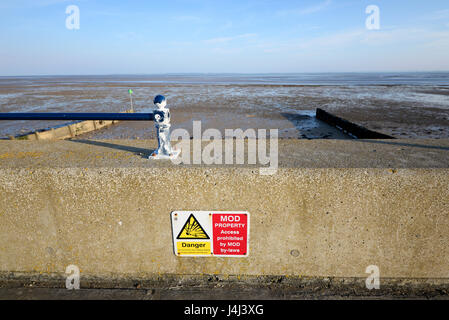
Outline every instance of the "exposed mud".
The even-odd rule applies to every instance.
[[[185,128],[191,133],[192,121],[201,120],[202,129],[215,128],[219,130],[241,128],[267,129],[278,128],[280,138],[331,139],[348,138],[312,117],[317,107],[370,129],[401,138],[449,138],[449,86],[443,85],[310,85],[254,83],[228,82],[215,80],[183,82],[163,78],[156,80],[141,80],[137,77],[129,78],[111,77],[107,79],[79,77],[30,79],[26,78],[10,79],[0,79],[0,112],[117,112],[129,109],[130,101],[127,91],[130,87],[134,91],[133,102],[136,112],[149,112],[153,109],[152,98],[158,94],[166,95],[172,115],[172,129]],[[146,139],[156,137],[152,124],[129,122],[123,122],[118,125],[88,135],[82,138],[109,139]],[[2,121],[0,125],[0,137],[6,137],[62,123],[59,122]]]

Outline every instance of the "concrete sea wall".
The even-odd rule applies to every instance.
[[[143,279],[183,276],[217,275],[223,277],[295,277],[363,279],[367,277],[366,268],[371,265],[379,266],[381,277],[392,279],[424,279],[449,285],[449,140],[342,141],[308,141],[286,140],[279,143],[279,168],[274,175],[260,175],[257,166],[245,165],[175,165],[167,161],[151,161],[145,158],[156,145],[156,141],[60,141],[54,142],[0,141],[0,270],[3,274],[42,275],[63,275],[67,266],[73,264],[80,268],[82,276],[94,278]],[[174,255],[169,213],[176,210],[248,211],[251,215],[250,254],[247,258],[210,257],[206,258],[178,257]]]

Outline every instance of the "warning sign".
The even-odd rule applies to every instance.
[[[250,221],[248,212],[228,212],[206,211],[177,211],[171,213],[174,251],[177,256],[217,256],[244,257],[248,256],[249,244],[249,223]]]
[[[177,238],[178,239],[209,239],[209,237],[206,233],[193,214],[191,214],[187,220],[184,226],[180,232]]]

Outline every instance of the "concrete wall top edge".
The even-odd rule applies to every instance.
[[[236,146],[239,141],[235,141],[232,163],[225,164],[226,155],[224,146],[215,164],[207,165],[201,156],[199,163],[193,163],[193,140],[190,144],[190,156],[186,155],[181,164],[174,164],[170,160],[148,161],[148,155],[157,147],[157,141],[153,140],[75,140],[46,142],[40,141],[0,141],[0,169],[15,168],[100,168],[104,167],[117,168],[214,168],[237,169],[242,168],[257,169],[261,167],[295,168],[426,168],[430,169],[439,168],[449,168],[449,140],[312,140],[301,140],[285,139],[278,141],[277,158],[274,153],[270,153],[270,146],[267,145],[266,155],[269,160],[268,164],[260,164],[259,156],[256,156],[256,164],[248,164],[247,139],[245,142],[243,164],[237,164],[235,153]],[[200,155],[211,142],[202,141]]]

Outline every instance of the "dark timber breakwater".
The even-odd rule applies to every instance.
[[[336,116],[324,110],[317,108],[316,111],[316,118],[329,124],[333,126],[346,133],[354,138],[361,139],[395,139],[394,137],[381,133],[373,131],[351,122],[342,118]]]

